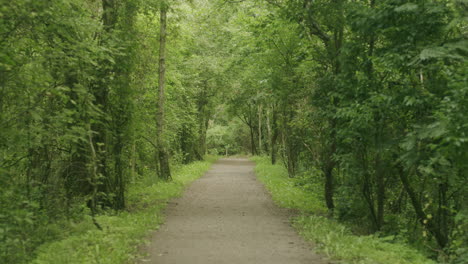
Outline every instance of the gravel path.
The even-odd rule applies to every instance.
[[[221,264],[225,263],[236,264],[294,264],[298,263],[317,264],[328,263],[311,251],[311,247],[299,237],[289,223],[287,211],[275,206],[262,184],[258,182],[253,172],[254,164],[246,159],[237,159],[231,158],[218,160],[205,175],[190,186],[182,197],[172,201],[166,211],[166,222],[154,235],[146,249],[149,255],[142,263],[172,264]]]

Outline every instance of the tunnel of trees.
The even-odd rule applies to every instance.
[[[331,217],[355,227],[358,234],[397,235],[402,240],[431,254],[460,263],[468,257],[468,181],[468,5],[466,0],[245,0],[238,1],[220,0],[167,1],[159,0],[0,0],[0,249],[4,263],[23,263],[38,245],[57,236],[48,226],[65,220],[77,221],[87,214],[94,216],[103,212],[125,210],[127,186],[148,177],[171,180],[171,167],[203,159],[205,154],[226,155],[269,155],[272,163],[284,164],[289,176],[321,183],[323,201]]]

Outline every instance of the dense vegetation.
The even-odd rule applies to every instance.
[[[166,161],[169,155],[171,165],[185,164],[203,159],[207,122],[216,93],[212,80],[217,78],[216,72],[202,71],[211,65],[203,62],[207,48],[203,38],[206,33],[198,21],[200,17],[186,5],[182,6],[156,1],[110,0],[93,0],[11,1],[1,0],[0,5],[0,202],[0,263],[24,263],[30,259],[39,245],[62,237],[67,228],[91,215],[98,230],[104,227],[96,215],[127,210],[127,193],[129,185],[145,180],[171,177]],[[162,76],[160,70],[160,11],[169,9],[166,29],[169,33],[166,62],[167,74]],[[163,100],[158,95],[161,88],[166,88]],[[213,97],[204,96],[208,88],[212,90]]]
[[[260,181],[265,184],[276,203],[283,207],[292,209],[299,213],[293,219],[293,225],[304,238],[313,242],[316,250],[334,260],[338,260],[344,263],[375,264],[431,264],[435,263],[420,252],[402,243],[399,237],[390,235],[390,236],[369,235],[365,236],[353,234],[350,228],[329,217],[325,217],[326,207],[319,195],[322,185],[318,179],[305,181],[301,177],[290,178],[285,167],[279,164],[272,165],[267,157],[253,157],[256,164],[255,172]]]
[[[198,161],[172,169],[172,181],[155,181],[149,178],[131,186],[128,191],[127,200],[127,210],[117,214],[102,214],[97,216],[97,220],[104,230],[96,229],[89,217],[69,229],[69,234],[65,235],[59,240],[43,244],[37,249],[37,256],[31,263],[36,264],[63,263],[71,264],[92,263],[110,264],[119,263],[128,263],[132,261],[143,259],[146,255],[143,251],[138,249],[148,236],[149,231],[157,229],[164,219],[162,212],[168,199],[180,195],[186,185],[204,174],[217,158],[212,156],[205,161]]]
[[[390,0],[374,1],[317,0],[173,1],[145,0],[52,0],[48,1],[0,0],[0,205],[0,263],[23,263],[33,259],[40,244],[59,239],[73,225],[90,217],[97,230],[103,229],[99,215],[128,211],[128,189],[150,179],[171,180],[171,167],[203,159],[205,153],[224,154],[250,153],[269,155],[272,163],[283,163],[289,175],[303,185],[319,184],[321,190],[313,189],[321,198],[328,216],[349,225],[355,233],[394,236],[436,259],[461,264],[468,256],[468,211],[467,205],[468,143],[468,59],[467,3],[463,0]]]

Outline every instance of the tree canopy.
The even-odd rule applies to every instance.
[[[219,155],[245,154],[270,156],[271,162],[282,164],[300,184],[319,183],[328,215],[352,227],[358,234],[380,234],[411,245],[440,261],[462,263],[468,256],[468,150],[468,9],[466,0],[378,0],[362,1],[332,0],[253,0],[235,1],[213,0],[174,1],[144,0],[84,0],[14,1],[0,0],[0,261],[5,263],[25,263],[33,258],[35,249],[44,242],[60,238],[60,232],[50,227],[111,211],[118,212],[126,209],[126,196],[129,186],[144,179],[170,180],[170,167],[202,160],[207,153]]]

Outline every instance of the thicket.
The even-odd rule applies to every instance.
[[[441,261],[464,262],[468,256],[467,226],[468,138],[467,97],[468,55],[467,6],[465,1],[438,1],[428,0],[406,1],[394,0],[348,1],[342,0],[324,1],[297,0],[291,1],[269,0],[240,2],[232,23],[242,25],[244,32],[233,37],[238,48],[233,48],[234,60],[230,82],[231,92],[227,101],[229,111],[247,126],[248,150],[253,154],[269,154],[272,163],[283,163],[290,177],[303,178],[304,183],[320,181],[324,188],[320,191],[330,216],[354,228],[359,234],[376,234],[397,236]]]
[[[300,177],[304,183],[319,181],[323,184],[322,195],[329,214],[364,234],[398,235],[441,260],[463,261],[468,255],[467,163],[468,157],[467,6],[465,0],[385,0],[356,1],[292,0],[198,1],[186,2],[147,0],[83,0],[17,1],[0,0],[0,205],[0,258],[5,263],[22,263],[30,259],[38,245],[59,237],[64,227],[90,214],[99,230],[98,215],[104,211],[120,211],[126,209],[128,185],[149,177],[170,178],[169,166],[203,159],[204,153],[231,154],[246,152],[270,155],[272,163],[283,163],[290,177]]]
[[[180,195],[187,185],[204,174],[217,158],[213,156],[208,156],[206,161],[199,161],[173,168],[172,173],[172,181],[157,180],[148,178],[130,186],[128,192],[128,210],[116,214],[108,213],[97,216],[97,220],[103,228],[103,231],[96,229],[89,216],[83,221],[73,226],[71,232],[58,241],[51,241],[40,246],[37,251],[37,257],[30,263],[37,264],[64,263],[70,264],[95,263],[105,264],[136,263],[143,261],[147,255],[143,249],[144,241],[149,238],[148,234],[152,231],[159,228],[164,219],[163,211],[169,199]]]
[[[205,20],[204,8],[196,9],[186,3],[134,0],[60,0],[42,1],[20,0],[16,1],[0,0],[0,263],[25,263],[33,257],[38,246],[46,242],[64,238],[76,225],[91,217],[97,231],[103,228],[99,215],[116,213],[128,210],[128,186],[148,179],[167,178],[157,161],[164,160],[175,166],[203,159],[206,152],[206,133],[208,122],[218,96],[218,74],[210,61],[218,61],[212,49],[209,32],[218,26]],[[165,30],[167,37],[161,38],[160,30]],[[166,64],[160,67],[162,58]]]
[[[378,264],[431,264],[435,263],[420,252],[401,241],[401,237],[392,235],[381,237],[377,234],[364,236],[354,233],[350,228],[335,220],[326,216],[327,209],[320,191],[323,187],[323,183],[318,178],[302,177],[289,178],[286,168],[280,164],[272,164],[267,156],[260,157],[256,156],[252,158],[256,163],[255,171],[258,178],[266,186],[276,203],[282,207],[293,209],[298,214],[292,218],[293,225],[304,238],[313,242],[316,250],[330,258],[341,263]]]

